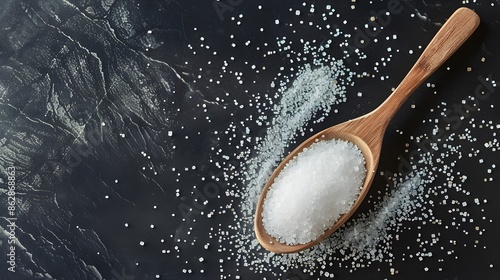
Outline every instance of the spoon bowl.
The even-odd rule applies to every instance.
[[[384,134],[389,123],[398,110],[410,95],[458,49],[470,36],[479,24],[480,20],[477,14],[468,8],[458,8],[450,17],[431,41],[415,64],[392,94],[377,108],[371,112],[355,119],[330,127],[314,135],[302,143],[285,158],[275,170],[262,191],[256,207],[254,226],[254,230],[259,243],[266,249],[275,253],[294,253],[314,246],[329,236],[346,222],[354,213],[362,202],[368,192],[374,178],[380,157],[381,148]],[[268,192],[273,184],[275,179],[287,164],[291,160],[306,148],[317,142],[332,139],[338,139],[352,142],[360,149],[365,159],[366,175],[363,185],[356,200],[349,211],[341,216],[332,226],[316,239],[304,244],[289,245],[281,242],[267,233],[263,224],[263,206]]]

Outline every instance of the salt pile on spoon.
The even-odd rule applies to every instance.
[[[276,178],[267,195],[263,207],[263,224],[266,231],[280,242],[290,245],[305,244],[318,238],[344,214],[350,210],[356,199],[363,184],[366,175],[365,160],[361,152],[355,144],[347,141],[335,139],[317,142],[305,149],[289,162]]]

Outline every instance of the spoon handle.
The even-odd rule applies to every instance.
[[[413,67],[395,90],[374,112],[378,112],[384,119],[386,125],[389,122],[401,106],[412,93],[433,73],[467,40],[477,27],[480,21],[479,16],[473,11],[467,8],[463,7],[455,11],[440,29],[425,49]]]

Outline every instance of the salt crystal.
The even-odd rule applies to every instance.
[[[263,206],[263,225],[267,232],[281,242],[288,244],[304,244],[316,239],[335,223],[341,216],[350,210],[358,195],[366,174],[365,161],[361,152],[355,144],[346,141],[333,139],[335,140],[319,141],[300,153],[288,163],[275,180],[268,193]]]

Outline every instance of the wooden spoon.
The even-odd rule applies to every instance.
[[[395,90],[378,108],[367,114],[357,118],[326,129],[309,138],[288,155],[276,169],[263,189],[256,208],[254,228],[257,239],[264,248],[275,253],[294,253],[314,246],[329,236],[350,218],[364,199],[374,178],[379,160],[383,137],[388,124],[400,107],[412,93],[460,47],[479,25],[480,20],[477,14],[468,8],[458,8],[446,22],[431,41],[413,67]],[[262,222],[263,206],[267,194],[275,179],[288,162],[305,148],[318,141],[340,139],[349,141],[357,145],[365,157],[367,174],[358,198],[353,205],[351,210],[342,216],[327,230],[315,240],[305,244],[289,245],[278,242],[274,237],[267,234]]]

